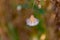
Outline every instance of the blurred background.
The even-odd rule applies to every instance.
[[[60,12],[57,10],[60,10],[59,6],[60,8],[59,4],[60,6],[60,1],[58,0],[0,0],[0,40],[60,40]],[[37,19],[38,19],[36,22],[38,22],[38,23],[36,26],[33,22],[34,20],[34,23],[36,18]],[[34,26],[31,26],[30,24],[34,24]],[[27,19],[29,19],[29,21],[27,22],[26,23]],[[29,24],[30,25],[26,25],[28,24]]]

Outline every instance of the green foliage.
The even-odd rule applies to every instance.
[[[44,19],[40,17],[42,16],[42,15],[35,12],[34,15],[38,20],[39,18],[39,23],[36,27],[38,31],[39,32],[44,33],[45,32],[45,28],[43,27],[44,23]]]
[[[41,8],[40,9],[36,6],[38,5],[34,5],[34,10],[39,13],[42,14],[46,13],[45,12],[45,9]]]
[[[19,40],[18,32],[16,28],[15,29],[13,25],[10,21],[8,24],[8,31],[10,32],[8,32],[11,39],[12,40]]]

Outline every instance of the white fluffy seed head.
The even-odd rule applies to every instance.
[[[41,8],[41,4],[38,4],[38,8],[40,9]]]
[[[17,6],[17,11],[20,11],[22,8],[22,6],[20,5]]]

